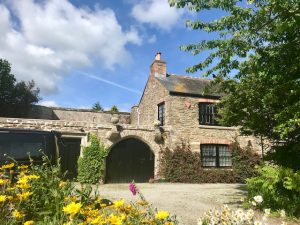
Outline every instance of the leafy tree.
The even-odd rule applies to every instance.
[[[195,72],[201,70],[205,70],[204,76],[215,74],[215,81],[222,83],[222,89],[227,95],[222,99],[220,113],[222,117],[221,122],[226,125],[242,125],[242,131],[247,134],[252,134],[276,141],[284,140],[286,145],[293,145],[300,141],[300,9],[299,0],[249,0],[245,1],[239,0],[204,0],[200,1],[190,0],[169,0],[171,6],[180,8],[187,7],[193,11],[200,12],[205,10],[220,9],[224,16],[209,22],[201,20],[187,21],[187,26],[195,30],[199,29],[211,33],[217,34],[218,38],[211,40],[205,40],[198,43],[180,47],[183,51],[191,51],[195,56],[208,50],[209,54],[205,60],[187,69],[187,72]],[[300,152],[299,148],[294,148],[299,157]]]
[[[92,108],[93,111],[103,111],[103,107],[100,105],[99,101],[95,103]]]
[[[27,84],[23,81],[17,82],[13,74],[11,74],[11,67],[8,61],[0,59],[0,104],[1,108],[0,112],[0,116],[15,117],[26,117],[27,113],[31,106],[31,105],[37,103],[40,99],[39,95],[39,90],[37,87],[35,90],[35,85],[34,81],[29,81]]]
[[[109,111],[112,112],[119,112],[119,111],[117,107],[118,106],[113,105]]]

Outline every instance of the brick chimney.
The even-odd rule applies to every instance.
[[[161,52],[157,52],[155,58],[155,59],[151,65],[150,68],[150,75],[153,76],[162,76],[166,77],[166,62],[161,60]]]

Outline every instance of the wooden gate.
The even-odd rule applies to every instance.
[[[106,163],[106,183],[128,183],[133,180],[136,182],[148,182],[149,179],[154,177],[154,155],[149,146],[143,142],[137,139],[133,138],[129,138],[121,141],[114,146],[110,151]]]
[[[73,179],[77,177],[77,164],[80,153],[80,149],[81,139],[75,138],[62,138],[59,146],[61,161],[61,168],[63,172],[66,172],[66,177],[69,179]]]

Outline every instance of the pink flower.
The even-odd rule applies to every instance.
[[[133,195],[136,195],[137,191],[137,189],[134,183],[135,182],[131,182],[129,186],[129,190],[131,191]]]

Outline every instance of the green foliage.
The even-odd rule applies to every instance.
[[[267,152],[265,159],[275,164],[290,168],[294,170],[300,170],[300,146],[300,142],[291,142],[289,143],[285,143],[285,144],[281,146],[277,146],[273,147],[272,151]]]
[[[192,152],[188,143],[182,142],[181,145],[176,146],[176,147],[173,151],[168,148],[161,150],[160,169],[160,174],[168,181],[172,182],[176,182],[195,183],[198,177],[198,173],[200,166],[200,159],[199,154]]]
[[[31,105],[37,103],[40,99],[39,95],[39,90],[37,87],[35,90],[35,85],[34,81],[29,81],[27,84],[23,81],[17,82],[13,74],[11,74],[11,67],[8,61],[0,59],[0,103],[1,107],[0,116],[7,117],[26,117]]]
[[[93,105],[92,110],[95,111],[103,111],[103,107],[101,106],[99,102],[97,102]]]
[[[300,217],[300,171],[294,171],[291,169],[280,166],[275,166],[267,165],[265,166],[261,166],[258,170],[259,176],[253,178],[247,179],[248,198],[251,199],[255,196],[260,195],[263,197],[263,201],[260,206],[264,208],[269,208],[275,211],[283,209],[290,215]]]
[[[242,149],[237,142],[234,142],[231,147],[233,164],[232,168],[228,169],[203,169],[201,166],[201,161],[199,152],[192,152],[188,143],[184,142],[177,146],[173,151],[168,148],[161,150],[160,169],[160,174],[168,181],[172,182],[195,183],[226,183],[245,182],[246,178],[248,178],[256,175],[255,167],[260,161],[260,157],[254,153],[251,147],[249,145],[246,149]]]
[[[105,161],[107,154],[108,156],[108,151],[106,147],[100,141],[95,135],[91,135],[90,138],[90,142],[91,142],[90,146],[86,147],[85,146],[83,150],[83,154],[78,160],[78,181],[82,183],[87,183],[94,184],[98,182],[99,182],[99,180],[104,178],[105,165]]]
[[[119,112],[119,111],[117,107],[118,106],[113,105],[109,111],[112,112]]]
[[[25,208],[27,208],[28,212],[26,216],[29,218],[33,218],[37,221],[61,221],[64,217],[62,210],[64,205],[65,197],[71,194],[73,186],[70,182],[63,182],[62,180],[64,177],[60,170],[60,165],[53,165],[48,158],[44,155],[42,165],[31,165],[30,169],[30,173],[33,174],[38,175],[40,178],[34,181],[32,184],[30,201],[24,201],[23,203]],[[24,211],[24,209],[21,210]]]
[[[193,11],[200,12],[204,10],[218,9],[224,15],[212,21],[187,21],[187,27],[194,29],[198,29],[219,35],[216,39],[207,40],[181,47],[183,51],[191,51],[195,56],[207,50],[211,53],[205,60],[189,68],[187,72],[205,71],[204,76],[215,74],[215,81],[222,83],[222,91],[227,94],[222,100],[220,106],[221,122],[226,125],[242,127],[242,131],[246,134],[252,134],[272,140],[283,140],[287,143],[300,143],[300,127],[299,123],[300,111],[300,5],[298,0],[249,0],[245,1],[235,0],[205,0],[201,1],[187,0],[169,0],[171,6],[181,8],[186,7]],[[299,148],[293,150],[300,152]]]
[[[41,165],[16,165],[17,162],[0,166],[0,217],[1,219],[0,224],[11,225],[30,225],[35,224],[39,225],[86,224],[86,225],[97,224],[109,225],[116,224],[136,224],[153,223],[158,225],[169,224],[179,224],[175,216],[171,216],[168,212],[162,212],[152,208],[151,204],[148,203],[141,193],[139,189],[137,191],[141,201],[137,202],[125,203],[124,199],[112,202],[100,196],[98,188],[94,189],[89,185],[81,185],[79,186],[68,181],[63,181],[64,176],[61,174],[59,165],[52,165],[49,159],[45,156]],[[162,219],[157,217],[163,213],[165,215]]]
[[[247,178],[254,177],[257,175],[256,166],[258,166],[261,162],[261,157],[257,154],[254,151],[250,142],[248,144],[245,148],[241,148],[236,139],[230,147],[232,154],[233,171],[236,173],[239,180],[237,181],[240,182],[245,183]]]

